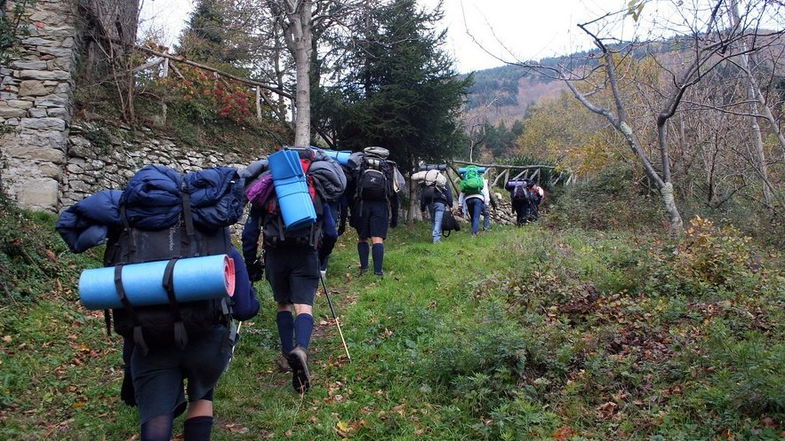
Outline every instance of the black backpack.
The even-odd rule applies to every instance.
[[[453,215],[451,210],[446,209],[443,214],[441,228],[443,237],[448,237],[452,231],[460,231],[460,225]]]
[[[115,266],[115,285],[124,307],[105,312],[107,331],[110,332],[112,320],[116,332],[134,343],[146,354],[150,348],[168,347],[175,345],[182,349],[187,344],[189,335],[193,336],[206,331],[218,324],[229,324],[231,320],[231,307],[225,298],[184,302],[178,302],[175,298],[173,282],[173,270],[178,259],[183,258],[229,253],[232,246],[227,227],[222,227],[212,231],[204,231],[195,227],[191,217],[190,197],[182,192],[183,209],[177,224],[165,229],[152,231],[129,226],[124,206],[120,206],[120,216],[123,223],[123,229],[110,235],[104,257],[104,266]],[[156,261],[169,260],[161,282],[169,297],[169,304],[136,307],[127,300],[121,281],[122,268],[126,264]],[[227,347],[232,337],[229,333],[232,326],[227,326]]]
[[[365,155],[362,160],[357,177],[356,188],[357,197],[362,200],[380,201],[384,201],[388,199],[391,175],[392,171],[389,161],[384,158],[369,155]]]
[[[445,191],[435,183],[429,185],[425,185],[422,191],[422,199],[424,203],[429,204],[434,203],[432,202],[443,200],[445,197]]]
[[[263,210],[262,221],[262,231],[265,247],[275,248],[285,246],[290,247],[317,248],[321,245],[321,241],[323,230],[323,204],[319,203],[319,198],[316,194],[314,203],[317,219],[311,225],[295,229],[287,229],[284,224],[282,215],[279,207],[277,198],[273,197],[268,201]]]
[[[510,198],[514,201],[529,201],[531,196],[529,189],[525,185],[521,184],[514,187]]]

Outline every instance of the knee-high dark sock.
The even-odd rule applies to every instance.
[[[209,416],[200,416],[184,420],[183,426],[184,441],[209,441],[213,424],[213,417]]]
[[[284,354],[288,354],[294,347],[293,336],[295,326],[294,325],[294,319],[292,313],[289,311],[278,311],[276,318],[276,323],[278,328],[279,336],[281,343],[281,349]]]
[[[374,269],[375,274],[380,274],[384,271],[382,270],[383,266],[384,244],[382,243],[374,243],[372,249],[372,253]]]
[[[173,415],[161,415],[150,419],[141,424],[141,441],[170,441],[172,434]]]
[[[368,268],[369,258],[369,254],[370,248],[368,242],[358,242],[357,246],[360,262],[360,268]]]
[[[295,340],[296,344],[305,348],[308,348],[313,329],[313,318],[311,314],[304,313],[297,315],[294,322],[295,336]]]

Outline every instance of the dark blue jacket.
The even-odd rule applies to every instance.
[[[189,194],[193,220],[196,225],[211,230],[236,223],[241,216],[244,204],[243,181],[239,176],[236,169],[229,167],[217,167],[183,175],[167,167],[156,165],[151,165],[143,168],[132,177],[123,193],[121,201],[126,207],[126,214],[130,225],[138,228],[152,230],[167,228],[178,221],[182,208],[182,192]]]
[[[235,290],[233,298],[232,296],[233,306],[232,317],[238,320],[247,320],[253,317],[258,313],[260,306],[257,298],[255,289],[249,279],[245,263],[240,253],[236,248],[232,247],[228,255],[234,260],[235,268]]]
[[[73,253],[80,253],[94,246],[101,244],[107,238],[108,230],[121,225],[118,206],[122,192],[118,190],[105,190],[86,198],[62,212],[55,226],[56,229]]]
[[[56,228],[72,251],[78,253],[100,244],[106,239],[108,229],[122,225],[119,207],[124,204],[129,226],[147,230],[158,230],[167,228],[177,223],[183,208],[181,187],[189,196],[194,224],[209,232],[236,223],[241,216],[244,204],[243,179],[238,176],[236,169],[228,167],[216,167],[182,175],[169,167],[151,165],[143,168],[132,177],[124,191],[106,190],[86,198],[64,211],[56,223]]]

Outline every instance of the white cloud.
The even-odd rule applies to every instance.
[[[509,61],[515,58],[526,60],[566,54],[592,46],[585,36],[575,25],[597,17],[607,12],[620,10],[625,7],[627,0],[444,0],[445,14],[443,25],[448,31],[446,48],[456,61],[458,71],[463,72],[500,66],[503,62],[484,52],[467,33],[467,27],[472,36],[496,56]],[[148,29],[163,30],[164,44],[175,45],[193,7],[194,0],[142,0],[140,36]],[[438,0],[417,0],[422,7],[434,7]]]
[[[576,25],[600,16],[608,12],[621,10],[626,6],[627,0],[444,0],[445,17],[444,26],[448,29],[447,48],[457,62],[458,71],[465,72],[499,66],[504,63],[497,58],[507,61],[522,60],[535,60],[556,55],[562,55],[589,48],[591,43]],[[421,6],[433,8],[439,0],[418,0]],[[488,54],[473,40],[475,40],[496,57]]]

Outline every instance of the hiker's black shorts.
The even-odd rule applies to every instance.
[[[282,247],[278,248],[265,248],[265,271],[267,279],[270,283],[275,301],[280,304],[302,304],[313,305],[315,295],[318,285],[320,268],[317,250],[308,248],[295,248]]]
[[[388,229],[389,207],[387,201],[363,201],[357,203],[356,207],[359,211],[358,215],[359,221],[355,227],[359,238],[364,239],[372,237],[377,237],[386,238]]]
[[[196,335],[190,335],[185,349],[180,349],[176,346],[152,349],[145,356],[139,348],[134,347],[130,362],[136,401],[138,405],[141,425],[156,416],[169,415],[177,416],[185,410],[184,380],[187,380],[188,401],[195,401],[208,398],[229,361],[231,346],[225,344],[228,337],[226,325],[216,325],[212,330]]]

